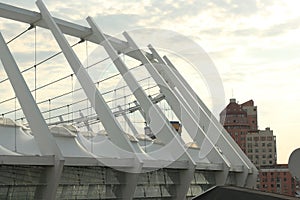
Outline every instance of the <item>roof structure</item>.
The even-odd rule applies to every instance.
[[[27,83],[14,58],[14,52],[10,50],[5,38],[0,34],[0,58],[7,77],[16,96],[3,102],[19,100],[20,109],[15,108],[11,113],[22,112],[23,114],[19,119],[11,120],[2,115],[0,119],[0,198],[18,199],[22,197],[33,199],[142,199],[152,198],[180,200],[193,197],[215,185],[234,185],[242,187],[254,187],[257,175],[257,170],[191,87],[167,57],[161,57],[154,47],[150,45],[148,50],[141,50],[127,32],[123,33],[125,41],[103,33],[91,17],[86,18],[90,27],[86,27],[53,17],[43,2],[39,0],[36,3],[40,13],[0,3],[0,17],[29,24],[30,28],[24,32],[36,27],[41,27],[49,30],[53,36],[61,51],[73,73],[70,78],[76,77],[86,98],[84,102],[89,102],[93,115],[82,114],[83,106],[71,112],[50,116],[50,111],[42,111]],[[66,38],[67,34],[76,37],[83,41],[87,41],[100,45],[108,55],[118,72],[118,76],[122,77],[133,100],[131,106],[117,106],[113,108],[97,85],[105,79],[95,82],[76,54]],[[146,89],[133,71],[119,54],[130,57],[140,64],[136,67],[142,67],[152,80],[157,93],[146,93]],[[146,125],[145,130],[152,134],[151,138],[146,135],[140,135],[134,120],[127,116],[132,113],[139,113]],[[170,121],[159,105],[162,100],[168,105],[180,123]],[[173,126],[174,124],[183,128],[193,141],[187,144]],[[53,114],[63,108],[69,110],[70,104],[52,107]],[[95,131],[91,126],[97,124],[104,128],[100,131]],[[59,95],[43,102],[50,103],[64,95]],[[119,123],[121,117],[126,123],[127,129]],[[70,120],[65,117],[75,114],[79,116]],[[41,63],[51,61],[47,59]],[[79,127],[86,127],[85,131]],[[49,115],[47,120],[45,114]],[[78,104],[83,100],[78,100]]]

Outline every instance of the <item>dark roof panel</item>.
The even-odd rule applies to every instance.
[[[297,198],[271,193],[264,192],[256,190],[244,188],[229,186],[216,186],[202,194],[197,197],[193,198],[193,200],[297,200]]]

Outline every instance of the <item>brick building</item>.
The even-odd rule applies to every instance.
[[[276,137],[268,126],[265,130],[258,130],[257,115],[257,108],[252,100],[240,104],[234,99],[230,99],[230,102],[220,114],[220,121],[231,136],[259,170],[259,175],[257,181],[257,188],[262,191],[277,193],[292,196],[296,196],[296,193],[299,189],[299,180],[297,183],[290,173],[287,164],[277,164]]]
[[[253,100],[250,100],[244,103],[240,104],[236,103],[236,99],[230,99],[230,102],[226,107],[220,114],[220,122],[222,123],[224,127],[231,136],[237,143],[246,154],[246,136],[249,131],[256,131],[258,127],[257,124],[257,108],[254,104]]]
[[[257,188],[262,191],[277,193],[278,193],[290,196],[295,196],[296,192],[296,187],[297,183],[290,173],[287,164],[276,164],[278,165],[267,166],[261,167],[258,180]]]

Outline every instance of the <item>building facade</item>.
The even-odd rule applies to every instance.
[[[273,135],[273,130],[271,130],[268,126],[265,130],[249,131],[247,135],[246,136],[246,153],[250,160],[255,164],[257,168],[259,168],[263,166],[268,166],[273,165],[277,163],[276,142],[276,136]]]
[[[226,107],[220,114],[220,121],[231,136],[245,153],[254,165],[259,169],[259,173],[257,181],[257,189],[267,192],[278,193],[291,196],[297,196],[297,192],[299,189],[299,184],[292,176],[289,171],[287,164],[277,164],[276,137],[270,127],[265,128],[265,130],[259,130],[257,120],[257,106],[254,105],[254,101],[252,100],[240,104],[234,99],[230,99],[229,103]]]
[[[236,99],[230,99],[230,102],[226,107],[220,114],[220,121],[223,125],[224,127],[231,136],[245,153],[247,148],[246,145],[246,136],[249,131],[256,131],[258,127],[257,124],[257,108],[258,107],[254,106],[254,101],[250,100],[244,103],[240,104],[237,103]]]
[[[287,164],[276,164],[278,165],[274,165],[261,167],[258,180],[257,188],[262,191],[276,193],[278,193],[290,196],[295,196],[297,183],[295,179],[294,179],[289,171],[288,166]]]

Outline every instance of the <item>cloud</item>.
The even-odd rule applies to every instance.
[[[296,18],[295,18],[287,20],[284,22],[277,24],[275,24],[264,31],[262,35],[268,37],[281,35],[287,33],[288,31],[295,30],[300,28],[299,21],[300,21],[300,17]]]
[[[125,30],[129,30],[139,28],[139,25],[137,25],[140,19],[139,15],[129,14],[112,14],[110,15],[99,15],[95,17],[94,18],[97,23],[102,30],[109,33],[114,34],[122,32]]]

